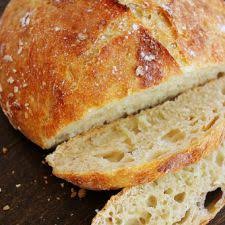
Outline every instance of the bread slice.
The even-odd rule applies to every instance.
[[[117,195],[113,196],[108,202],[103,210],[99,212],[92,222],[92,225],[200,225],[207,224],[225,204],[225,142],[220,147],[206,158],[200,160],[201,161],[186,168],[174,174],[170,173],[156,181],[143,185],[136,186],[129,189],[125,189]]]
[[[67,180],[79,186],[90,189],[115,189],[145,183],[156,179],[169,171],[173,171],[181,168],[200,159],[214,148],[221,142],[221,138],[224,134],[225,126],[224,122],[225,110],[225,76],[182,94],[178,97],[154,108],[143,111],[138,114],[124,118],[112,123],[78,136],[63,144],[57,147],[56,151],[46,158],[49,165],[53,167],[53,173],[57,176]]]
[[[120,0],[94,0],[90,1],[84,0],[75,1],[13,0],[7,7],[1,19],[0,28],[0,102],[3,110],[13,125],[31,140],[44,148],[49,148],[91,128],[99,126],[117,119],[126,114],[131,114],[139,110],[153,106],[188,89],[215,78],[219,72],[225,72],[225,2],[221,0],[200,0],[196,1],[178,0]]]

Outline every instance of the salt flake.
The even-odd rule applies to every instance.
[[[136,70],[136,75],[139,76],[143,76],[144,74],[144,68],[142,66],[138,66]]]
[[[162,8],[166,11],[171,15],[173,14],[172,10],[168,5],[164,4],[163,3]]]
[[[225,33],[225,23],[224,25],[220,25],[220,28],[221,32]]]
[[[5,55],[3,58],[4,61],[8,62],[12,62],[13,60],[12,56],[8,55]]]
[[[14,83],[14,79],[11,77],[9,77],[7,81],[8,83],[13,84]]]
[[[53,29],[57,32],[61,30],[61,28],[56,26],[56,27]]]
[[[20,46],[17,52],[18,56],[19,55],[22,53],[23,49],[23,48],[24,47]]]
[[[83,41],[87,39],[87,34],[83,33],[78,33],[78,35],[77,36],[80,41]]]
[[[150,61],[155,60],[155,55],[149,53],[147,54],[143,52],[141,52],[141,57],[146,61]]]
[[[116,74],[118,71],[117,67],[115,66],[113,66],[112,70],[112,74]]]
[[[21,21],[21,26],[24,27],[28,26],[30,23],[30,17],[31,13],[29,12],[27,12],[24,17],[21,18],[20,23]]]
[[[14,93],[18,93],[19,89],[16,85],[14,88]]]
[[[135,24],[132,24],[132,29],[136,31],[137,30],[139,29],[139,25]]]
[[[189,50],[189,54],[194,57],[196,56],[196,54],[193,50]]]
[[[85,11],[89,13],[93,11],[94,10],[90,8]]]

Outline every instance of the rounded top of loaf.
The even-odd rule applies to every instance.
[[[148,1],[140,0],[122,0],[118,2],[114,0],[11,0],[0,21],[0,93],[2,109],[14,127],[20,130],[31,140],[44,148],[48,148],[68,137],[57,139],[59,134],[75,134],[68,127],[76,122],[82,121],[89,113],[139,92],[155,87],[164,83],[173,76],[182,76],[193,67],[195,71],[215,65],[225,65],[225,4],[223,0],[201,0],[197,1],[177,0],[172,1],[166,0],[161,1],[155,0]]]

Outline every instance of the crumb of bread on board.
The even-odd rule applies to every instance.
[[[3,211],[6,211],[10,209],[10,206],[9,205],[5,205],[3,208]]]
[[[77,191],[73,188],[71,188],[71,193],[70,197],[73,198],[77,196]]]
[[[6,154],[8,151],[9,150],[5,147],[3,147],[2,150],[3,154]]]
[[[80,189],[78,192],[78,197],[81,199],[85,197],[86,197],[87,191],[84,189]]]

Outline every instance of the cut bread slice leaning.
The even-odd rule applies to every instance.
[[[225,110],[225,77],[221,77],[216,80],[182,94],[174,100],[170,100],[159,106],[143,111],[138,114],[124,118],[112,123],[78,136],[59,146],[51,155],[47,156],[47,161],[53,168],[53,173],[57,176],[84,188],[101,190],[106,189],[115,189],[150,182],[170,171],[175,171],[199,160],[214,148],[220,144],[225,128],[224,120]]]
[[[207,224],[225,204],[225,141],[220,147],[206,158],[201,159],[201,161],[186,168],[174,174],[170,173],[156,181],[146,184],[133,187],[129,189],[125,189],[117,195],[113,196],[108,202],[103,210],[99,212],[92,222],[92,225],[200,225]]]

